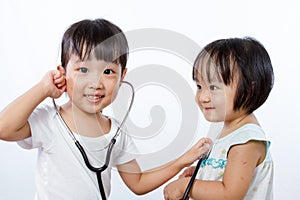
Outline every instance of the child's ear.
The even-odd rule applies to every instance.
[[[121,80],[122,82],[125,77],[127,72],[127,68],[124,68],[122,73]]]

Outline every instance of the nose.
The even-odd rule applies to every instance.
[[[95,74],[91,74],[88,78],[89,78],[89,88],[92,89],[103,89],[103,78],[104,78],[102,74],[94,73]]]
[[[207,103],[211,101],[211,94],[209,90],[204,88],[202,89],[200,89],[202,90],[198,92],[198,100],[202,103]]]

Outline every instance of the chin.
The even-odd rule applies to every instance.
[[[87,113],[91,114],[95,114],[99,113],[102,109],[96,107],[90,108],[92,107],[85,107],[83,110]]]
[[[205,119],[210,122],[221,122],[225,120],[221,120],[213,116],[205,116]]]

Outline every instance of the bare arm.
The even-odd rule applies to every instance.
[[[257,167],[264,158],[266,148],[263,142],[251,141],[247,143],[242,145],[237,145],[231,148],[228,155],[227,165],[223,177],[223,181],[207,181],[195,180],[193,187],[190,194],[193,199],[217,200],[228,199],[232,200],[237,199],[243,199],[247,192],[251,182],[255,168]],[[177,180],[171,183],[165,187],[164,192],[165,199],[172,200],[176,200],[181,199],[183,195],[188,184],[190,178],[185,177]]]
[[[126,164],[118,166],[119,173],[127,186],[135,193],[141,195],[149,192],[157,188],[173,177],[183,168],[192,164],[196,160],[198,159],[200,155],[208,150],[209,146],[203,144],[211,144],[211,140],[207,138],[203,138],[190,149],[190,150],[174,161],[167,164],[159,168],[143,172],[142,173],[136,161],[132,161]]]
[[[16,141],[21,140],[27,138],[31,136],[30,125],[29,127],[28,119],[33,111],[45,98],[49,97],[58,98],[65,90],[65,80],[63,71],[56,70],[52,70],[47,73],[43,78],[43,79],[22,95],[16,99],[0,112],[0,139],[8,141]]]

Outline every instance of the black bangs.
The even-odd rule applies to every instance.
[[[121,65],[123,70],[126,67],[128,55],[128,44],[125,36],[121,29],[106,20],[102,19],[97,19],[95,20],[84,20],[74,24],[68,29],[64,35],[62,45],[62,56],[61,58],[62,66],[65,67],[69,60],[71,54],[75,54],[82,60],[88,59],[92,52],[97,59],[106,61],[116,63]]]
[[[230,85],[238,72],[237,69],[235,58],[232,53],[232,51],[227,44],[227,40],[216,40],[216,41],[204,47],[197,57],[194,64],[193,71],[193,79],[196,80],[195,74],[196,72],[200,73],[200,78],[206,78],[210,82],[216,79],[220,82],[222,82],[226,85]],[[202,76],[206,73],[206,77]]]
[[[126,65],[127,58],[128,54],[128,47],[127,42],[125,43],[123,39],[123,34],[119,33],[119,34],[114,35],[111,37],[106,39],[100,43],[99,43],[95,46],[93,46],[91,50],[95,55],[97,59],[99,59],[103,60],[107,62],[112,62],[117,64]],[[126,58],[123,57],[125,56]]]
[[[219,71],[220,69],[219,65],[216,61],[215,56],[210,53],[212,52],[207,52],[204,48],[199,54],[196,59],[194,63],[193,70],[193,80],[196,81],[200,81],[199,79],[208,81],[210,84],[213,80],[214,81],[222,82],[222,78]]]

